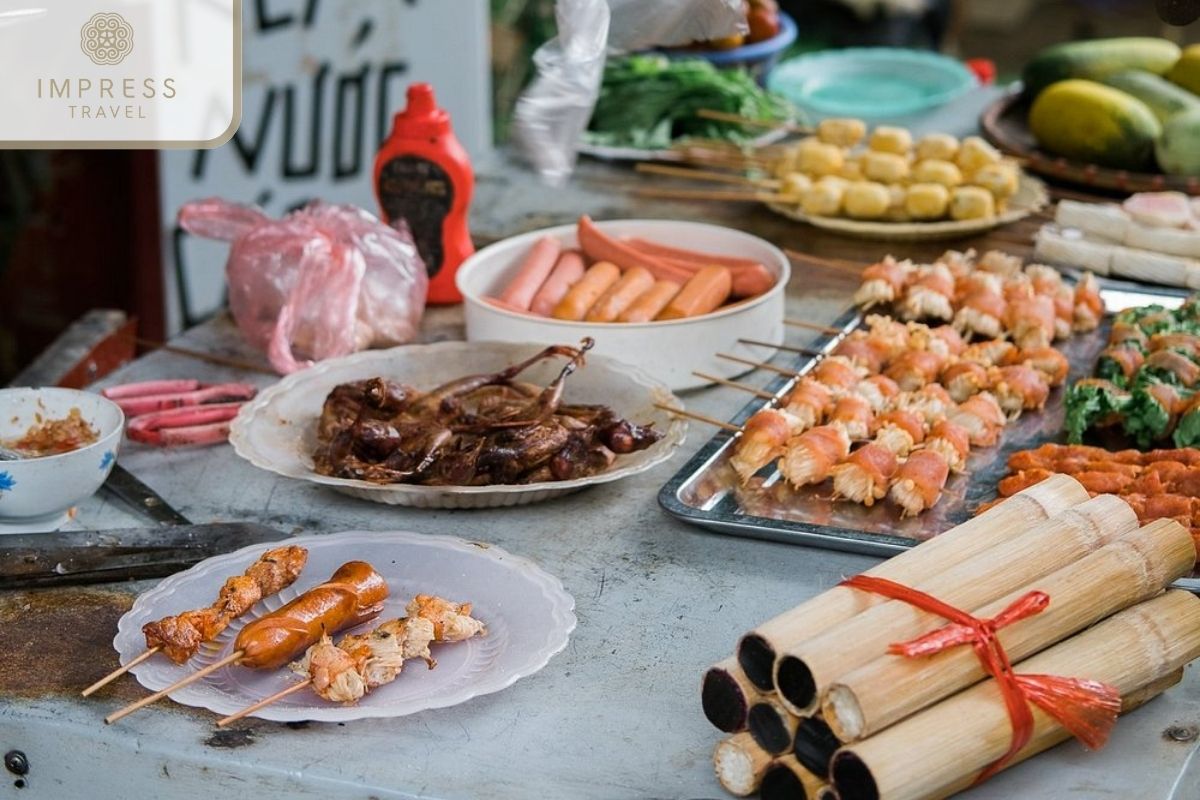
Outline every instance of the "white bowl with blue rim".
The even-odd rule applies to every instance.
[[[822,51],[789,59],[778,65],[771,73],[767,83],[768,90],[781,95],[817,119],[828,117],[855,117],[870,121],[900,117],[926,111],[951,102],[979,84],[974,73],[958,60],[935,52],[883,47],[870,47]]]
[[[71,518],[75,506],[95,493],[108,477],[119,453],[125,418],[120,408],[113,402],[95,393],[63,388],[0,388],[0,443],[8,446],[25,435],[29,428],[41,422],[66,418],[73,409],[78,409],[81,416],[99,435],[95,442],[62,454],[0,461],[0,533],[54,531]]]

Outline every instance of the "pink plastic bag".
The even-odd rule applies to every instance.
[[[427,272],[403,222],[391,228],[358,207],[314,202],[275,221],[258,209],[213,198],[185,204],[179,211],[179,225],[194,235],[233,242],[226,267],[231,312],[247,341],[267,351],[272,366],[283,375],[312,365],[313,361],[343,355],[371,347],[402,344],[415,338],[423,313],[428,282]]]

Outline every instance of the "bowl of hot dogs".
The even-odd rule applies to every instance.
[[[715,225],[675,220],[619,220],[595,222],[585,216],[575,224],[542,229],[502,240],[473,254],[458,270],[457,285],[463,295],[467,338],[472,341],[490,340],[549,343],[589,336],[596,340],[596,352],[636,365],[677,391],[708,385],[696,372],[731,378],[746,368],[716,356],[719,351],[760,359],[763,351],[740,343],[742,337],[779,344],[783,342],[784,292],[791,272],[783,251],[757,236]]]

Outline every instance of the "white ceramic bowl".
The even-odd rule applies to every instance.
[[[63,388],[0,388],[0,441],[18,440],[37,420],[39,414],[43,420],[65,418],[73,408],[78,408],[82,416],[100,435],[97,441],[73,451],[59,455],[0,462],[0,523],[32,531],[50,529],[68,509],[95,493],[107,478],[116,460],[122,438],[125,416],[116,404],[95,393]]]
[[[761,238],[737,230],[709,224],[671,220],[616,220],[596,223],[605,232],[616,237],[637,236],[673,246],[758,260],[777,278],[773,288],[759,297],[696,318],[648,323],[600,323],[564,321],[510,312],[485,302],[483,298],[498,294],[515,274],[524,256],[538,238],[547,235],[560,239],[566,247],[577,247],[576,225],[571,224],[534,231],[506,239],[478,251],[464,262],[457,275],[457,286],[463,295],[467,339],[543,343],[575,342],[585,335],[596,339],[596,352],[636,365],[674,390],[700,387],[710,383],[693,375],[694,370],[727,378],[745,372],[747,367],[715,356],[719,351],[756,359],[768,357],[770,351],[737,343],[740,337],[780,344],[783,340],[784,292],[791,273],[789,263],[782,251]]]

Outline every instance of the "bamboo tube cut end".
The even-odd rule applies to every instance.
[[[764,773],[770,761],[770,756],[762,752],[747,736],[741,735],[718,743],[713,756],[715,773],[723,788],[737,796],[747,796],[757,791]]]
[[[853,691],[842,684],[834,684],[829,687],[822,703],[823,716],[833,732],[840,741],[855,741],[862,738],[865,726],[864,715]]]
[[[738,662],[747,677],[753,685],[761,691],[768,692],[774,690],[773,677],[773,672],[776,656],[774,648],[764,637],[754,633],[749,633],[742,638],[738,646]]]
[[[809,771],[793,757],[785,756],[773,761],[763,775],[760,790],[760,800],[814,800],[826,784],[822,779]]]
[[[719,666],[708,669],[702,683],[702,708],[707,719],[720,730],[730,734],[744,729],[749,708],[749,701],[742,687],[730,672]]]
[[[833,784],[839,796],[857,798],[861,800],[879,800],[879,790],[868,766],[853,751],[842,751],[836,755],[833,761],[831,772]]]
[[[784,656],[776,663],[774,678],[775,686],[788,710],[799,715],[812,715],[816,710],[818,701],[816,681],[811,671],[802,659],[792,656]]]
[[[787,752],[793,745],[797,722],[796,718],[774,699],[767,699],[752,706],[747,717],[747,727],[755,742],[764,750],[774,755],[778,755]]]
[[[793,746],[793,755],[804,768],[817,775],[828,775],[833,756],[842,744],[824,718],[814,716],[802,719],[797,729]]]

